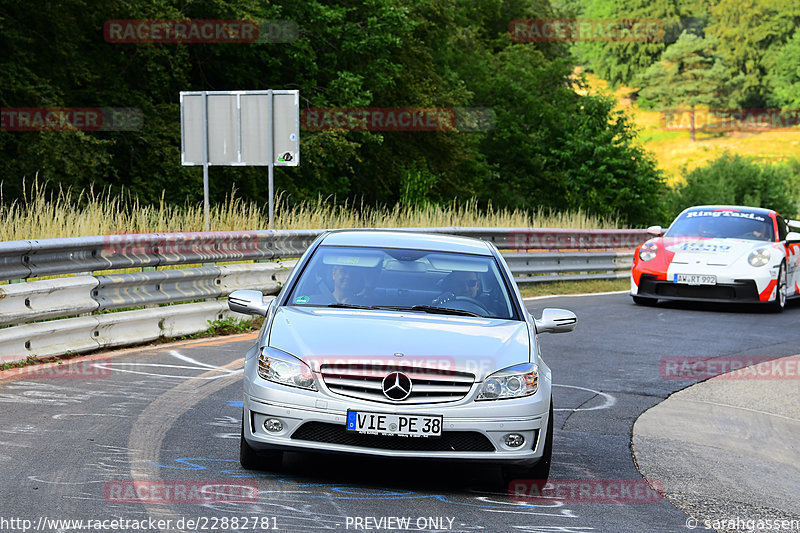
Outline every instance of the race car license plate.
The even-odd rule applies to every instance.
[[[716,275],[702,275],[680,274],[674,274],[674,282],[679,283],[691,285],[716,285]]]
[[[395,435],[414,437],[441,437],[442,425],[442,415],[406,415],[348,410],[347,415],[347,430],[364,434]]]

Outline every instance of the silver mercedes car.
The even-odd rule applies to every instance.
[[[548,479],[552,451],[553,419],[551,371],[541,357],[537,333],[571,331],[578,321],[572,312],[545,308],[540,319],[534,319],[526,309],[508,266],[493,243],[463,237],[387,230],[329,231],[315,240],[296,265],[279,295],[266,304],[259,291],[239,290],[228,296],[231,311],[266,317],[255,345],[246,353],[244,373],[244,404],[240,452],[241,465],[248,469],[278,469],[284,451],[325,452],[427,459],[488,461],[503,465],[506,478]]]

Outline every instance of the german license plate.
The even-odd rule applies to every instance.
[[[679,274],[674,274],[674,282],[679,283],[691,285],[716,285],[716,275],[701,275]]]
[[[440,437],[442,430],[442,415],[407,415],[347,410],[347,430],[364,434],[389,435],[395,435],[413,437]]]

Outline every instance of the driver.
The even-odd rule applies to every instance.
[[[762,224],[752,230],[750,234],[750,238],[757,240],[766,240],[766,227]]]
[[[332,294],[336,302],[353,304],[362,302],[365,295],[365,276],[361,268],[349,266],[335,265],[332,270],[332,278],[334,287]]]
[[[446,277],[443,286],[446,291],[452,292],[455,297],[466,297],[474,299],[479,295],[481,287],[480,280],[475,272],[455,271]]]
[[[712,219],[708,218],[702,218],[698,225],[697,235],[701,237],[715,237],[715,225]]]

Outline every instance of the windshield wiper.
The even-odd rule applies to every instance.
[[[373,306],[372,309],[381,309],[403,311],[419,311],[434,314],[439,314],[463,316],[478,317],[484,318],[483,316],[469,311],[425,305],[415,305],[411,306]]]
[[[377,307],[345,303],[332,303],[323,307],[333,308],[356,309],[377,309]]]
[[[356,309],[379,310],[414,311],[424,312],[432,314],[438,314],[477,317],[486,318],[481,315],[469,311],[463,310],[439,307],[427,305],[401,306],[393,306],[381,305],[369,306],[345,303],[335,303],[324,306],[330,308]]]

